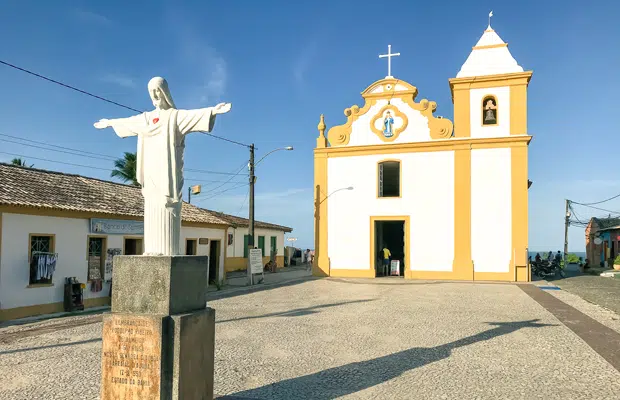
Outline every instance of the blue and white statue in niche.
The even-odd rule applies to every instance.
[[[386,138],[392,137],[394,135],[393,130],[394,120],[392,116],[390,111],[388,110],[386,113],[383,123],[384,125],[383,133]]]

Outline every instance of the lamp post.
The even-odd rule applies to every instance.
[[[256,179],[255,174],[255,167],[269,155],[277,151],[284,150],[291,151],[295,148],[291,146],[275,149],[267,153],[257,162],[254,161],[255,155],[255,147],[253,143],[250,146],[250,158],[248,166],[249,170],[249,219],[248,242],[248,249],[254,249],[254,211],[255,206],[254,195],[254,187]],[[248,286],[253,284],[251,267],[249,255],[249,250],[248,253],[247,273],[248,281]]]
[[[192,204],[191,203],[191,196],[192,194],[197,195],[201,193],[201,185],[196,185],[188,187],[188,203]]]

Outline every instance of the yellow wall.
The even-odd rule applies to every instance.
[[[225,261],[225,272],[229,272],[241,270],[247,270],[247,258],[241,257],[227,257]],[[278,268],[284,268],[284,256],[276,256],[276,263]],[[265,256],[267,257],[263,257],[263,265],[267,264],[270,260],[270,256]]]
[[[6,321],[29,317],[64,312],[64,307],[63,302],[56,302],[58,303],[41,304],[37,305],[5,309],[0,309],[0,321]],[[85,309],[110,305],[110,297],[100,297],[100,298],[84,299],[84,305]]]

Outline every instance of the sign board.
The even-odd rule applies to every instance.
[[[398,260],[391,260],[390,267],[390,275],[393,276],[399,276],[400,274],[400,261]]]
[[[193,185],[195,186],[191,186],[191,192],[196,195],[201,193],[201,185]]]
[[[297,238],[289,237],[285,239],[288,240],[286,241],[293,242],[297,240]]]
[[[262,249],[251,249],[249,250],[249,254],[251,273],[254,274],[262,274],[263,272],[262,253]]]
[[[596,237],[594,240],[594,244],[599,245],[602,243],[602,239],[600,237]]]
[[[205,245],[209,244],[209,239],[207,238],[199,238],[199,245]]]
[[[94,218],[90,218],[90,233],[99,234],[116,234],[139,235],[144,235],[144,221],[124,220],[100,219]]]

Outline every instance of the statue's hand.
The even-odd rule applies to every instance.
[[[214,111],[212,112],[215,114],[223,114],[228,112],[231,110],[232,104],[230,103],[220,103],[214,107]]]
[[[98,129],[103,129],[107,128],[111,126],[108,119],[101,119],[101,120],[95,123],[94,122],[94,127]]]

